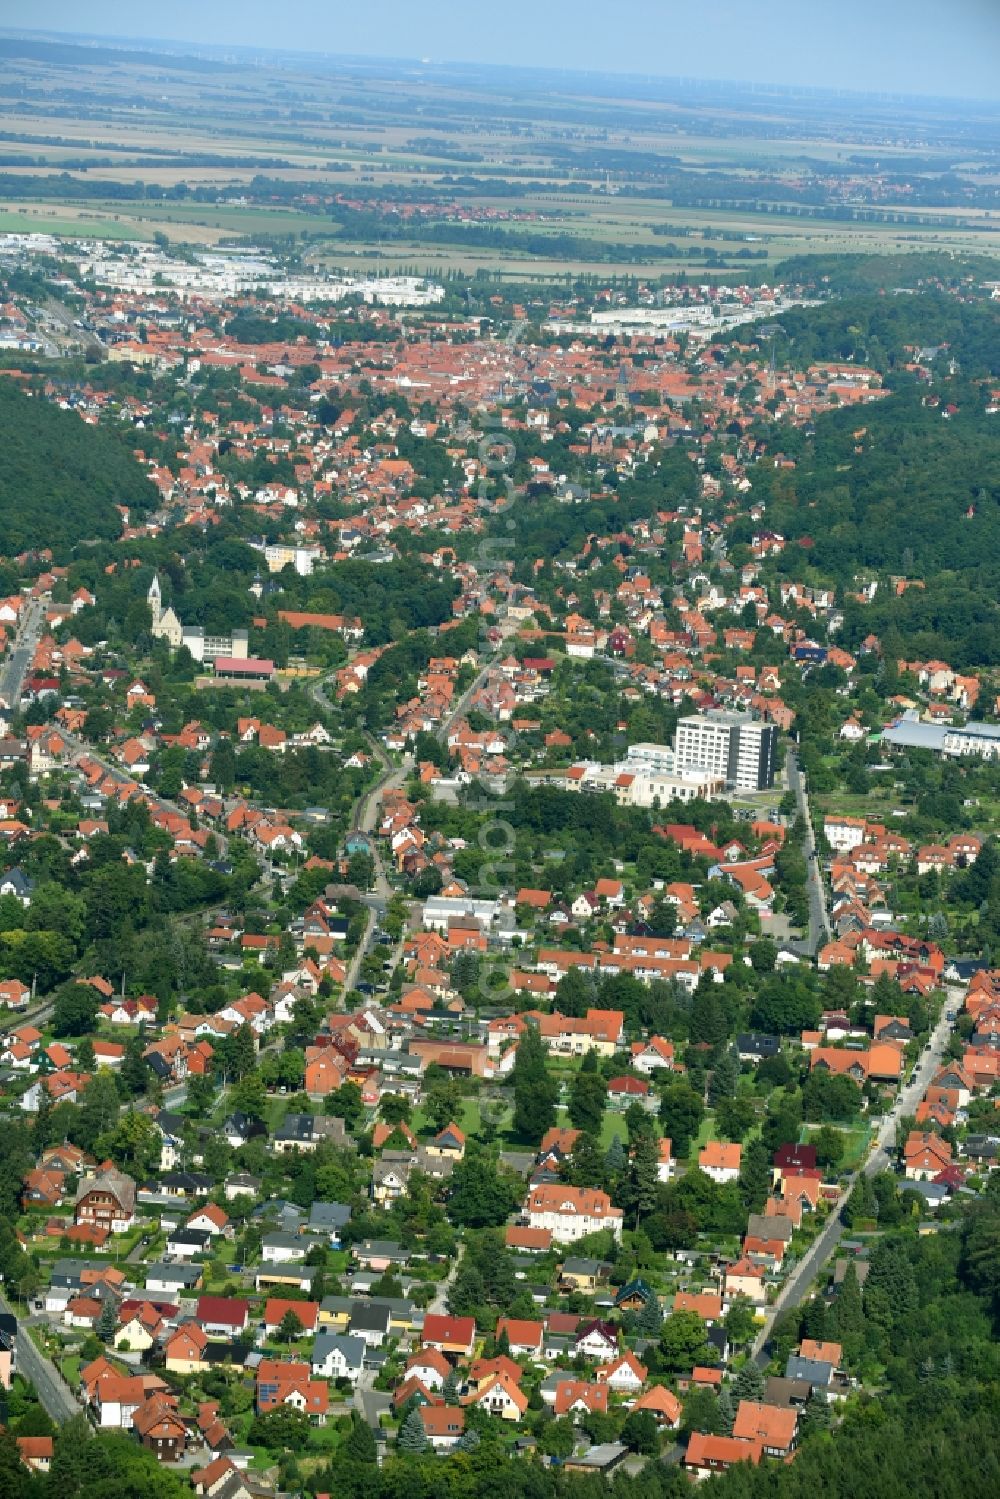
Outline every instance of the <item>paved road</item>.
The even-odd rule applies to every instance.
[[[149,1246],[156,1236],[157,1230],[151,1225],[140,1237],[121,1263],[129,1265],[143,1265],[149,1256]],[[137,1277],[137,1284],[141,1283]]]
[[[353,830],[371,834],[375,830],[382,800],[386,792],[400,789],[413,769],[413,761],[408,755],[400,766],[395,767],[382,755],[384,768],[378,780],[362,794],[355,808],[352,824]],[[391,899],[393,892],[384,867],[377,838],[373,837],[369,840],[375,869],[374,886],[376,894],[386,903]]]
[[[807,866],[809,909],[809,927],[807,945],[809,954],[814,955],[823,941],[829,941],[831,936],[822,877],[816,850],[815,839],[804,778],[800,770],[794,750],[789,747],[786,757],[786,773],[789,787],[796,796],[798,811],[806,826],[805,851]]]
[[[949,1022],[946,1017],[948,1011],[955,1012],[956,1022],[964,1001],[965,990],[958,986],[951,985],[946,987],[946,998],[941,1017],[930,1038],[930,1049],[922,1052],[909,1084],[900,1091],[892,1111],[885,1118],[878,1134],[876,1147],[870,1154],[863,1168],[864,1174],[870,1177],[885,1169],[895,1141],[895,1127],[900,1118],[914,1113],[936,1071],[953,1032],[955,1021]]]
[[[19,1029],[26,1025],[42,1028],[44,1023],[50,1016],[54,1008],[54,1002],[50,999],[20,1012],[3,1010],[0,1020],[0,1035]]]
[[[342,994],[345,996],[355,989],[359,979],[362,964],[369,951],[378,918],[376,908],[370,907],[367,914],[365,930],[357,947],[346,968]]]
[[[371,834],[375,829],[381,804],[386,793],[400,788],[413,770],[413,758],[407,754],[400,766],[394,766],[375,737],[369,734],[369,741],[383,768],[380,778],[360,796],[351,822],[354,830]],[[344,994],[356,985],[362,962],[371,945],[373,934],[393,893],[386,871],[377,837],[369,838],[374,865],[374,892],[365,901],[368,911],[365,933],[349,965],[345,979]],[[445,743],[453,725],[466,712],[470,702],[499,658],[499,653],[494,653],[482,666],[473,680],[450,710],[436,731],[439,742]],[[312,688],[313,698],[325,706],[331,706],[325,696],[321,681]],[[398,961],[402,949],[398,946],[393,962]]]
[[[441,743],[446,743],[448,735],[458,719],[466,713],[474,697],[480,690],[488,674],[508,651],[498,649],[485,661],[470,684],[461,695],[435,732],[436,736]]]
[[[373,735],[365,731],[372,753],[382,767],[378,780],[359,796],[352,813],[351,830],[370,834],[374,831],[383,794],[402,785],[413,763],[408,758],[401,767],[394,767],[383,747]],[[363,897],[363,902],[368,908],[364,934],[346,970],[343,993],[347,994],[357,983],[362,963],[370,948],[374,932],[393,894],[376,837],[368,840],[374,867],[373,892]],[[326,686],[336,673],[331,673],[310,686],[310,695],[319,706],[331,713],[336,712],[336,704],[330,700],[326,692]]]
[[[373,893],[362,898],[368,909],[365,932],[348,966],[343,993],[349,992],[357,984],[362,962],[372,944],[373,935],[393,894],[377,837],[368,838],[374,867]],[[412,759],[408,756],[400,767],[394,767],[376,741],[372,738],[373,749],[384,768],[378,780],[362,794],[355,807],[352,822],[353,830],[373,834],[384,792],[400,788],[412,769]]]
[[[25,677],[29,668],[44,625],[45,613],[44,606],[39,600],[32,600],[25,607],[13,648],[0,671],[0,706],[5,705],[12,714],[18,707]]]
[[[755,1341],[754,1348],[759,1363],[763,1366],[769,1361],[764,1349],[775,1319],[779,1312],[799,1304],[805,1299],[819,1270],[832,1254],[844,1232],[840,1210],[859,1176],[871,1177],[889,1168],[897,1124],[902,1117],[914,1114],[938,1066],[950,1040],[954,1024],[946,1019],[947,1011],[960,1012],[965,992],[957,986],[949,986],[941,1017],[930,1037],[930,1049],[922,1051],[910,1081],[898,1094],[891,1110],[884,1117],[877,1133],[875,1144],[863,1164],[850,1177],[820,1236],[815,1240],[781,1290],[774,1304],[768,1311],[763,1329]]]
[[[16,1347],[17,1364],[19,1371],[34,1385],[43,1406],[54,1421],[63,1422],[80,1413],[80,1405],[52,1362],[39,1351],[22,1319],[19,1319]],[[0,1312],[15,1316],[5,1299],[0,1295]]]
[[[347,969],[344,993],[357,986],[362,963],[373,945],[374,934],[377,924],[381,922],[385,913],[385,903],[368,897],[369,903],[365,933]],[[387,980],[398,965],[402,962],[405,945],[410,935],[408,925],[404,923],[402,934],[392,948],[387,962],[390,966],[379,974],[376,983]]]
[[[330,674],[313,683],[309,688],[310,696],[323,708],[328,712],[332,713],[336,711],[336,705],[328,697],[325,690],[327,682],[331,680],[335,673]]]
[[[372,1371],[364,1370],[355,1386],[352,1399],[355,1408],[373,1431],[378,1432],[381,1427],[381,1418],[383,1414],[391,1414],[392,1404],[392,1397],[388,1394],[376,1391],[370,1387],[375,1376]]]
[[[74,763],[87,758],[100,765],[105,772],[117,781],[122,783],[130,781],[139,786],[153,807],[163,812],[189,820],[191,811],[154,791],[142,781],[136,781],[123,766],[105,756],[93,745],[53,723],[52,729],[62,740]],[[219,853],[219,860],[225,860],[228,854],[229,838],[217,828],[213,827]]]
[[[384,791],[400,787],[413,765],[408,757],[400,768],[394,768],[384,749],[375,736],[365,731],[372,753],[383,768],[377,781],[362,793],[354,807],[351,826],[353,831],[372,832],[376,823],[379,804]],[[382,864],[380,853],[373,838],[372,851],[375,867],[375,890],[380,901],[386,904],[393,894]],[[309,691],[314,700],[328,712],[336,712],[336,706],[326,694],[326,685],[336,673],[330,674],[311,685]]]
[[[393,766],[380,743],[372,735],[368,735],[373,751],[384,767],[379,779],[362,794],[355,808],[352,824],[355,831],[374,833],[380,807],[386,793],[400,788],[413,770],[413,758],[407,754],[400,766]],[[345,993],[355,986],[362,962],[370,947],[374,931],[393,893],[386,871],[377,837],[369,838],[374,865],[374,894],[366,900],[369,910],[364,936],[348,968],[344,988]],[[484,664],[468,687],[453,706],[436,731],[436,737],[444,744],[453,725],[466,711],[473,697],[480,689],[488,673],[500,656],[495,653]],[[313,688],[313,696],[319,702],[328,705],[321,682]]]
[[[374,834],[384,794],[400,788],[413,770],[413,759],[408,754],[399,766],[394,765],[375,736],[366,733],[372,752],[383,767],[378,779],[360,795],[352,814],[352,831]],[[393,894],[377,836],[368,838],[374,866],[373,892],[363,898],[368,910],[364,935],[348,966],[345,978],[344,994],[356,985],[363,960],[370,948],[374,932]],[[436,731],[439,741],[445,743],[453,725],[466,711],[473,697],[480,689],[488,673],[501,657],[497,651],[486,660],[468,687],[453,706]],[[309,690],[312,697],[320,706],[331,712],[336,708],[324,690],[331,674],[312,684]]]

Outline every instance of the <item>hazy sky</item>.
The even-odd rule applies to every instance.
[[[562,66],[566,68],[723,78],[1000,99],[1000,0],[708,0],[505,0],[495,6],[473,0],[379,0],[366,4],[337,0],[90,0],[84,7],[76,0],[0,0],[0,25],[219,44],[227,43],[378,56]]]

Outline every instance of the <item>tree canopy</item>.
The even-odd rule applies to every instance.
[[[116,506],[122,505],[136,511],[149,511],[158,503],[158,493],[124,443],[107,428],[86,424],[78,415],[18,389],[11,380],[0,381],[0,426],[4,433],[4,461],[0,469],[0,525],[6,554],[27,548],[71,544],[83,539],[109,539],[120,535],[123,520]]]

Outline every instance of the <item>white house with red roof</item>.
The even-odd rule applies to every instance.
[[[557,1184],[540,1184],[530,1190],[524,1210],[530,1228],[549,1229],[555,1242],[571,1243],[601,1229],[611,1229],[616,1239],[622,1239],[623,1211],[613,1206],[607,1193],[601,1190]]]
[[[673,1042],[659,1036],[651,1036],[648,1041],[633,1043],[631,1049],[631,1064],[634,1070],[648,1076],[659,1070],[673,1070],[675,1063],[675,1054]]]
[[[614,1359],[595,1370],[595,1379],[599,1382],[605,1383],[616,1393],[626,1395],[637,1394],[645,1383],[648,1373],[647,1367],[641,1363],[631,1350],[627,1349]]]

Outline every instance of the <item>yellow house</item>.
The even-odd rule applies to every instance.
[[[258,1271],[255,1277],[255,1288],[258,1292],[289,1287],[309,1291],[309,1276],[303,1274],[303,1269],[293,1264],[283,1265],[272,1265]]]
[[[346,1333],[350,1322],[350,1306],[343,1298],[327,1298],[321,1303],[318,1318],[318,1327],[338,1333]],[[331,1306],[326,1302],[337,1303]]]
[[[393,1303],[390,1307],[390,1321],[389,1332],[390,1336],[400,1333],[407,1333],[415,1330],[416,1325],[413,1316],[413,1310],[405,1311],[402,1305]]]
[[[528,1408],[528,1397],[519,1387],[515,1379],[506,1370],[499,1370],[480,1382],[471,1402],[489,1414],[508,1421],[517,1422],[523,1417]]]
[[[454,1122],[452,1122],[429,1142],[426,1147],[427,1154],[431,1156],[456,1160],[460,1160],[464,1157],[465,1149],[465,1135]]]
[[[197,1323],[187,1323],[178,1328],[172,1333],[165,1346],[165,1366],[168,1371],[183,1374],[190,1374],[203,1372],[211,1366],[203,1357],[208,1341],[207,1335]]]
[[[740,1296],[745,1297],[756,1306],[765,1306],[767,1299],[767,1295],[763,1272],[745,1256],[726,1268],[724,1280],[724,1292],[728,1301]]]
[[[149,1324],[148,1320],[144,1320],[140,1313],[136,1313],[124,1324],[119,1329],[115,1339],[116,1348],[134,1352],[146,1352],[155,1342],[154,1330]]]
[[[592,1294],[596,1292],[611,1267],[603,1262],[591,1259],[570,1257],[566,1259],[559,1269],[559,1277],[560,1285],[572,1290]]]

